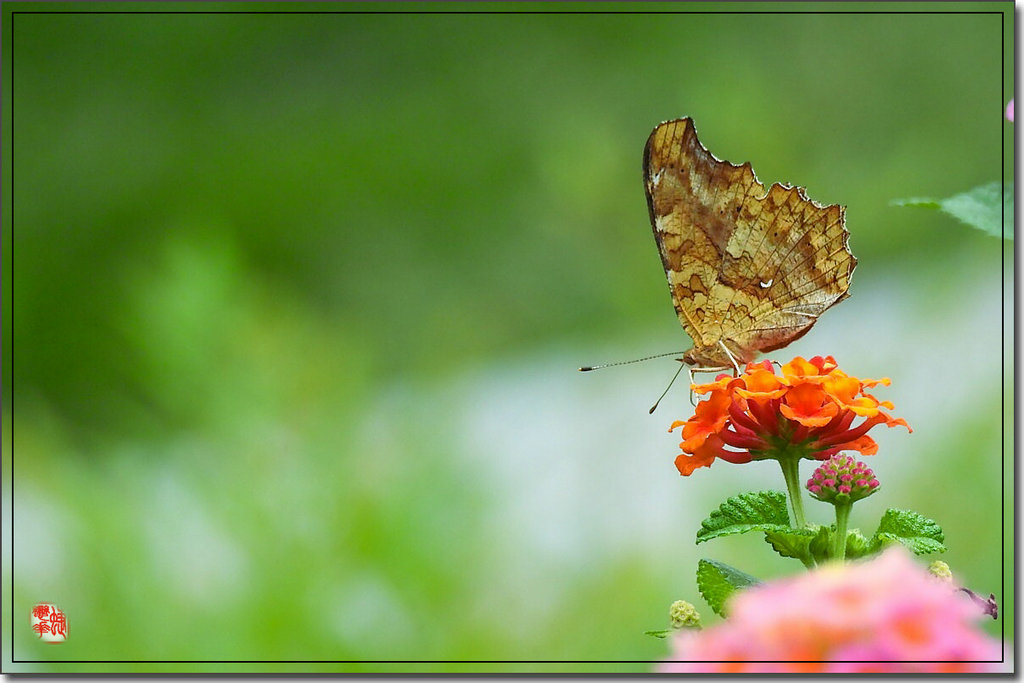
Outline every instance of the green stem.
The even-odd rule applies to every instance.
[[[806,527],[806,523],[803,510],[802,501],[802,488],[799,481],[799,458],[783,458],[778,460],[782,470],[787,487],[788,495],[793,512],[796,526],[800,528]]]
[[[852,501],[844,503],[835,503],[836,522],[836,526],[834,543],[833,558],[841,561],[845,559],[845,555],[848,530],[848,523],[850,512],[852,508]]]

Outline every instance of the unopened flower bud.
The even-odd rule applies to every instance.
[[[944,582],[952,583],[953,576],[948,564],[940,560],[935,560],[929,564],[928,569],[929,573],[936,578]]]
[[[836,503],[850,503],[867,497],[878,489],[879,483],[872,471],[863,463],[846,454],[836,454],[820,465],[813,473],[806,486],[812,496],[825,502]]]
[[[695,628],[701,628],[701,623],[700,616],[695,607],[689,602],[682,600],[678,600],[671,604],[669,613],[672,629]]]

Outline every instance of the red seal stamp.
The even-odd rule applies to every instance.
[[[32,629],[43,642],[57,643],[64,642],[67,636],[67,622],[64,613],[55,605],[47,603],[39,603],[32,608],[31,619]]]

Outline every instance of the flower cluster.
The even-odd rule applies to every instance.
[[[931,575],[937,579],[947,583],[952,583],[953,579],[952,571],[946,562],[939,560],[934,560],[928,565],[928,570]]]
[[[831,356],[808,359],[798,357],[781,367],[781,375],[777,375],[771,362],[748,363],[741,376],[721,375],[713,382],[690,387],[698,394],[708,394],[696,407],[694,416],[688,420],[673,422],[670,431],[682,426],[682,451],[675,463],[680,473],[686,477],[699,467],[709,466],[717,457],[736,464],[763,459],[807,459],[825,460],[841,450],[855,450],[865,455],[875,454],[878,444],[866,433],[877,424],[909,427],[904,420],[893,418],[881,409],[893,409],[891,402],[878,400],[865,390],[880,384],[889,385],[890,379],[859,379],[843,372]]]
[[[692,628],[700,628],[701,624],[701,618],[699,613],[691,603],[683,600],[676,600],[670,607],[670,622],[673,629]]]
[[[870,562],[828,565],[798,576],[750,587],[732,596],[728,620],[704,630],[679,630],[673,637],[673,654],[659,669],[665,673],[710,672],[862,672],[968,672],[999,671],[1001,644],[985,635],[977,624],[983,613],[974,602],[916,565],[902,548],[894,547]]]
[[[806,485],[812,496],[824,502],[846,503],[860,500],[874,493],[879,488],[879,482],[870,469],[862,462],[857,461],[851,456],[844,454],[838,454],[833,456],[815,470]]]

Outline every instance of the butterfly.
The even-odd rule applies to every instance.
[[[652,132],[644,150],[643,175],[651,223],[677,315],[694,346],[681,357],[686,364],[700,368],[729,369],[754,360],[759,353],[779,349],[807,333],[825,310],[846,298],[857,261],[849,249],[844,206],[822,206],[807,197],[803,189],[775,183],[767,190],[755,175],[749,162],[738,166],[714,157],[699,141],[692,119],[683,118],[659,124]]]

